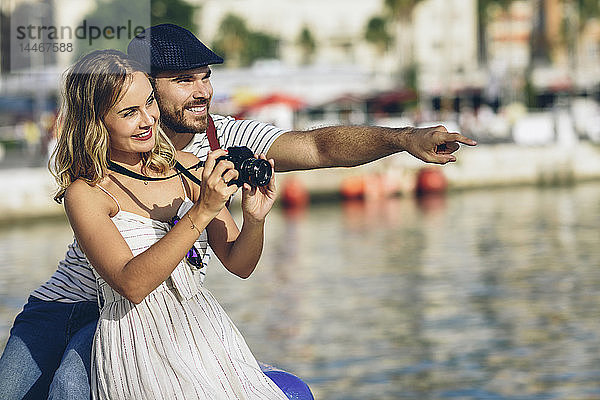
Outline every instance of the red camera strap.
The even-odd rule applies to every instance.
[[[210,114],[208,114],[207,119],[207,125],[206,134],[208,138],[211,151],[213,151],[220,148],[220,145],[216,134],[216,130],[213,119],[212,118]]]
[[[212,118],[210,114],[208,114],[207,117],[207,125],[206,134],[208,138],[211,151],[213,151],[220,148],[220,145],[216,134],[216,130],[213,119]],[[228,208],[230,204],[231,198],[226,202],[226,207]]]

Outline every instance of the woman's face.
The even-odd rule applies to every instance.
[[[160,114],[158,106],[154,96],[153,89],[146,75],[141,72],[135,72],[132,76],[131,82],[115,106],[111,108],[104,118],[104,122],[108,130],[111,154],[111,158],[115,160],[122,159],[130,159],[132,155],[136,156],[140,153],[151,151],[154,147],[156,139],[156,129]]]

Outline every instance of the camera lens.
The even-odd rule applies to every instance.
[[[248,183],[253,186],[265,186],[269,183],[273,173],[271,165],[266,160],[253,158],[251,159],[244,160],[240,169],[242,179]]]

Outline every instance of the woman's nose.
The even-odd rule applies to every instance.
[[[149,109],[143,108],[141,112],[141,123],[144,127],[145,126],[153,125],[156,120],[156,118],[153,113],[151,109]]]

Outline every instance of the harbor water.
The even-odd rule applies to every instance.
[[[247,281],[231,276],[213,259],[205,283],[229,313],[258,359],[298,374],[309,384],[318,400],[399,399],[600,399],[600,182],[558,187],[523,187],[454,192],[445,196],[417,199],[411,196],[354,203],[323,203],[293,214],[277,207],[268,217],[265,250],[257,271]],[[50,276],[73,236],[65,218],[40,222],[5,225],[0,230],[0,349],[4,346],[12,321],[31,291]]]

